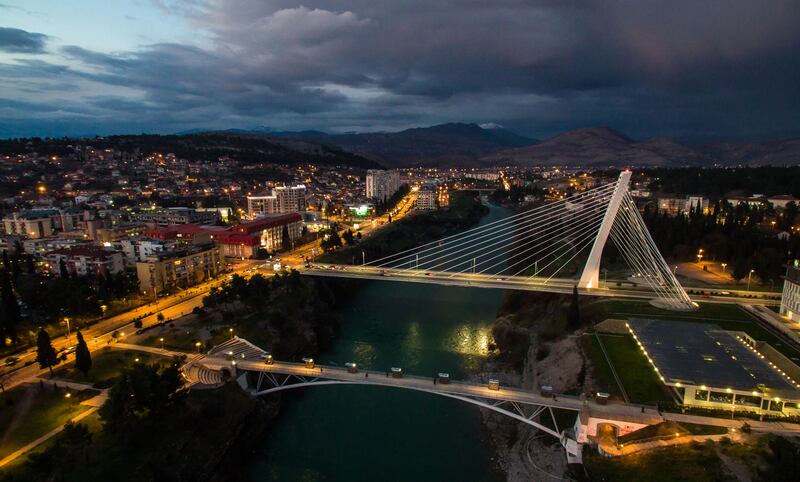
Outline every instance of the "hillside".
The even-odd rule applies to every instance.
[[[746,143],[719,143],[704,145],[686,145],[670,139],[658,138],[641,141],[636,141],[613,129],[606,127],[577,129],[553,136],[536,145],[504,150],[484,156],[480,160],[491,165],[513,164],[520,165],[568,165],[596,167],[613,166],[662,166],[667,167],[747,164],[752,166],[775,165],[800,165],[800,139],[792,139]]]
[[[257,135],[209,132],[200,134],[172,135],[123,135],[82,139],[83,143],[98,149],[113,149],[125,152],[160,153],[173,153],[180,158],[212,161],[226,156],[244,163],[269,163],[290,165],[309,163],[328,165],[339,165],[363,168],[377,168],[381,167],[377,162],[330,145],[307,140],[271,137]],[[0,153],[12,153],[34,150],[38,152],[61,152],[70,144],[75,143],[73,138],[40,140],[32,143],[25,139],[0,141]]]
[[[427,127],[414,128],[396,132],[358,133],[346,134],[327,134],[316,131],[294,132],[277,132],[270,135],[294,138],[306,139],[333,144],[343,149],[377,160],[384,165],[393,167],[408,166],[477,166],[482,164],[476,160],[485,155],[503,149],[534,144],[536,140],[521,136],[503,128],[483,128],[475,124],[451,123]]]
[[[711,161],[708,157],[691,148],[667,139],[653,139],[642,142],[637,142],[617,131],[607,127],[579,129],[556,135],[536,145],[504,150],[481,158],[490,164],[567,165],[596,166],[623,166],[627,165],[650,166],[671,166],[704,164]]]

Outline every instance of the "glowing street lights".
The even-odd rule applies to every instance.
[[[747,288],[748,292],[750,290],[751,278],[754,271],[754,269],[750,269],[749,273],[748,274],[748,279]]]
[[[161,337],[159,339],[161,345],[161,349],[164,350],[164,339],[165,338]]]
[[[725,262],[721,263],[721,265],[723,273],[727,272],[726,271],[727,263],[723,263]]]
[[[229,328],[230,337],[231,339],[233,338],[233,334],[234,330],[231,326],[231,328]]]
[[[698,251],[697,256],[696,254],[698,264],[700,263],[703,257],[703,251],[704,251],[701,247]]]

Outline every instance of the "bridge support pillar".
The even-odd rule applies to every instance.
[[[619,208],[628,189],[632,172],[628,170],[624,170],[620,175],[606,211],[597,235],[592,246],[590,253],[578,284],[578,288],[589,289],[599,287],[599,273],[601,257],[603,249],[608,239]]]

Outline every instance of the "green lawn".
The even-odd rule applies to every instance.
[[[694,482],[730,480],[723,468],[723,464],[716,454],[713,446],[695,443],[678,446],[613,458],[607,458],[598,454],[593,450],[584,451],[584,466],[591,480],[650,482],[692,481]]]
[[[580,340],[583,351],[589,362],[592,368],[592,375],[596,378],[600,391],[609,393],[613,399],[622,401],[623,397],[615,380],[613,374],[597,340],[593,334],[581,336]]]
[[[144,339],[136,342],[136,344],[160,348],[164,348],[168,350],[191,352],[197,350],[196,344],[200,339],[199,331],[193,327],[169,327],[158,331]],[[163,337],[163,345],[161,340]]]
[[[86,390],[79,392],[72,392],[69,398],[65,397],[66,392],[63,388],[55,390],[50,383],[46,383],[41,387],[37,385],[23,385],[0,395],[0,443],[0,458],[4,457],[28,443],[62,425],[73,417],[91,407],[79,405],[83,401],[100,393],[94,390]],[[22,407],[26,402],[30,404],[27,410]]]
[[[632,403],[653,404],[660,402],[670,402],[674,401],[669,395],[653,368],[649,363],[644,355],[638,348],[631,336],[627,335],[622,336],[600,335],[611,361],[619,376]]]
[[[110,348],[104,348],[92,353],[92,367],[87,376],[76,369],[73,361],[55,370],[54,377],[77,382],[91,384],[97,388],[106,388],[111,386],[113,382],[120,374],[122,369],[135,363],[137,358],[142,364],[166,359],[156,355],[128,350],[118,350]]]
[[[594,323],[610,318],[626,319],[631,318],[647,318],[706,323],[714,324],[725,330],[742,331],[757,340],[767,342],[790,358],[800,356],[798,352],[786,345],[771,333],[763,328],[752,316],[737,305],[716,303],[699,303],[699,310],[688,313],[675,312],[657,308],[651,305],[647,301],[633,300],[622,300],[612,299],[593,303],[587,307],[586,311],[589,319]]]

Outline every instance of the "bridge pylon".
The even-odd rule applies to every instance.
[[[578,282],[578,287],[584,289],[599,288],[599,274],[601,257],[605,245],[610,235],[619,210],[629,186],[631,175],[631,171],[625,169],[620,175],[613,192],[597,235],[594,241],[581,276]]]

